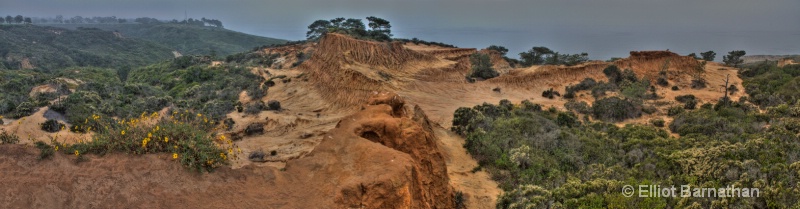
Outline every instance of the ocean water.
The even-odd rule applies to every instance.
[[[800,54],[800,28],[796,31],[749,31],[745,30],[735,31],[672,30],[667,29],[653,30],[638,30],[634,29],[612,30],[587,30],[572,28],[574,29],[508,30],[462,29],[440,29],[432,30],[416,29],[395,31],[396,37],[408,38],[417,37],[424,40],[442,42],[462,47],[475,48],[484,48],[492,44],[504,46],[509,49],[508,57],[518,58],[518,53],[528,50],[534,46],[544,46],[556,51],[569,54],[587,52],[592,60],[605,60],[615,57],[627,57],[630,51],[655,50],[668,50],[683,55],[703,52],[711,50],[717,53],[716,60],[721,62],[723,55],[732,50],[745,50],[748,55],[777,55]]]

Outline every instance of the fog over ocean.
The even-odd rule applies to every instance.
[[[570,54],[584,52],[588,52],[591,60],[605,60],[615,57],[628,57],[629,51],[652,50],[668,50],[684,55],[691,53],[698,53],[712,50],[717,53],[717,61],[721,61],[723,55],[732,50],[745,50],[748,55],[777,55],[800,54],[800,31],[737,31],[733,32],[713,31],[665,31],[661,32],[636,30],[598,31],[565,30],[491,31],[474,29],[468,30],[444,30],[435,31],[408,31],[408,33],[423,40],[443,42],[461,47],[484,48],[492,44],[501,45],[509,49],[508,57],[517,58],[519,52],[526,51],[535,46],[544,46],[558,52]]]

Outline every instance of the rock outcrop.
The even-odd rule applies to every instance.
[[[311,162],[319,156],[328,156],[339,155],[342,162],[352,162],[337,166],[331,166],[327,169],[342,169],[341,172],[349,174],[340,176],[335,198],[335,203],[342,207],[351,208],[452,208],[452,192],[443,155],[439,149],[427,118],[419,107],[405,109],[403,99],[395,93],[376,93],[370,100],[370,105],[363,110],[340,121],[336,128],[330,131],[326,138],[311,155],[315,156],[299,160]],[[286,167],[290,170],[295,165],[291,164]],[[345,143],[348,147],[340,147]],[[350,150],[343,153],[344,149]]]
[[[87,155],[85,162],[74,164],[74,156],[59,152],[52,159],[38,160],[38,149],[21,145],[0,145],[0,182],[0,208],[79,208],[89,206],[103,208],[296,208],[407,208],[453,208],[453,191],[450,185],[445,160],[426,116],[419,107],[409,108],[401,97],[393,93],[375,93],[363,110],[342,119],[335,128],[328,132],[317,147],[305,157],[288,161],[283,169],[269,167],[247,166],[237,169],[223,167],[211,173],[199,174],[188,171],[166,154],[150,154],[136,157],[114,153],[104,156]],[[261,153],[251,157],[263,161],[267,154]]]

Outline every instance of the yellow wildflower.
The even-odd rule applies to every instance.
[[[76,150],[74,151],[75,155],[75,156],[79,156],[80,154],[78,150]]]
[[[55,148],[55,151],[58,151],[59,147],[60,146],[55,146],[54,150]]]
[[[168,143],[169,140],[168,137],[164,137],[164,142],[167,143]]]
[[[151,138],[152,137],[152,133],[148,133],[148,138]]]
[[[178,154],[177,153],[173,153],[173,159],[177,159],[178,158]]]
[[[124,137],[125,134],[125,130],[122,130],[121,132],[121,136],[122,134]]]

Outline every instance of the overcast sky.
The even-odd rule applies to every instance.
[[[391,21],[395,37],[406,38],[418,37],[424,40],[444,42],[463,47],[483,48],[493,43],[507,46],[514,54],[535,46],[544,46],[567,53],[589,52],[592,58],[601,59],[616,56],[627,56],[627,50],[670,49],[674,51],[695,52],[699,50],[715,50],[719,52],[734,49],[751,50],[748,54],[761,53],[800,53],[800,0],[485,0],[302,0],[280,1],[258,0],[9,0],[0,0],[0,15],[20,15],[37,17],[62,15],[66,17],[81,16],[154,17],[160,19],[183,19],[185,11],[191,17],[198,18],[203,17],[221,20],[226,28],[256,35],[294,40],[304,39],[306,28],[313,20],[340,17],[354,17],[379,16]]]

